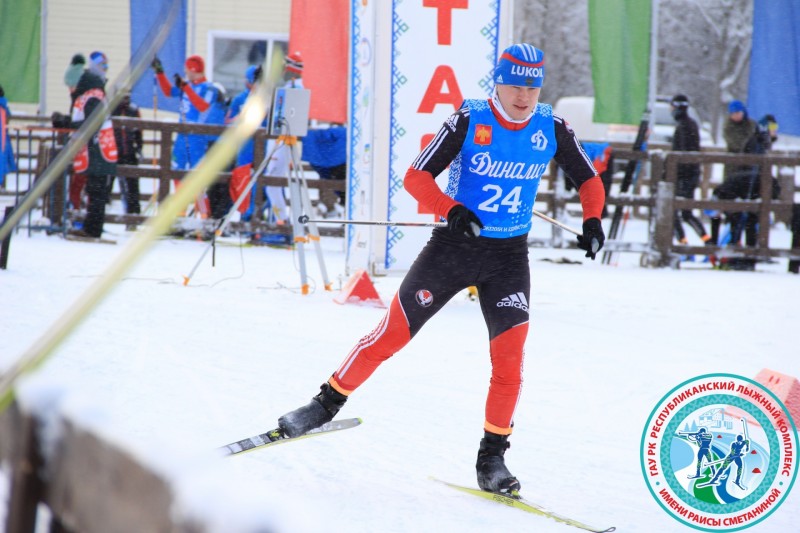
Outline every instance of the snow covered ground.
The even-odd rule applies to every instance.
[[[280,531],[417,532],[529,531],[566,533],[571,527],[456,492],[430,480],[429,476],[475,486],[474,463],[483,423],[483,406],[489,378],[488,342],[478,304],[459,294],[402,352],[386,363],[350,400],[339,417],[363,416],[364,424],[356,429],[226,459],[204,456],[215,447],[274,427],[278,416],[308,401],[358,339],[370,331],[384,313],[380,309],[332,303],[333,294],[324,291],[313,254],[308,255],[308,269],[317,290],[300,296],[296,256],[292,251],[260,247],[219,246],[214,269],[208,256],[187,288],[181,282],[203,252],[204,242],[167,239],[159,241],[38,373],[22,380],[20,396],[35,399],[38,391],[60,386],[63,396],[59,408],[173,475],[185,512],[213,517],[221,532],[252,531],[251,524],[267,516]],[[679,270],[640,269],[637,255],[626,255],[616,268],[585,260],[576,251],[532,249],[532,325],[527,345],[524,389],[506,462],[522,483],[525,496],[564,514],[600,526],[616,526],[619,532],[676,532],[689,530],[665,513],[648,492],[640,469],[639,448],[646,419],[660,398],[678,384],[697,375],[718,372],[754,377],[763,367],[800,377],[796,327],[800,278],[786,273],[786,262],[760,267],[756,273],[714,271],[700,262]],[[8,269],[0,272],[0,371],[26,350],[101,273],[132,236],[119,226],[106,225],[118,246],[63,241],[57,236],[15,234]],[[796,532],[800,521],[800,489],[796,488],[780,508],[751,532]],[[327,267],[338,288],[345,278],[342,239],[323,239]],[[387,303],[401,281],[400,275],[373,279]],[[0,473],[0,518],[4,516],[8,482]],[[567,257],[583,264],[545,262]],[[549,226],[538,220],[534,222],[539,233]]]

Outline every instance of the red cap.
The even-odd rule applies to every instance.
[[[290,54],[286,57],[286,61],[285,70],[302,76],[303,68],[303,60],[300,52],[296,51]]]
[[[186,59],[185,66],[186,70],[199,73],[203,73],[205,68],[204,61],[202,57],[198,55],[192,55]]]

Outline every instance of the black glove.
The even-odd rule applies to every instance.
[[[71,123],[70,115],[65,115],[58,112],[53,112],[51,116],[51,121],[54,128],[69,128]]]
[[[463,236],[474,238],[480,236],[480,229],[485,227],[475,213],[462,204],[458,204],[451,208],[447,215],[447,220],[448,228],[454,235]]]
[[[174,75],[174,84],[177,88],[182,89],[185,84],[185,82],[181,76],[177,73],[175,74]]]
[[[605,236],[600,220],[597,218],[590,218],[583,222],[583,235],[577,237],[578,243],[577,247],[586,251],[585,257],[590,258],[594,260],[598,251],[604,246]]]
[[[260,65],[255,69],[254,74],[254,83],[258,83],[261,78],[263,70],[261,65]]]
[[[1,85],[0,87],[0,97],[4,97],[4,91]]]
[[[153,60],[151,64],[151,66],[154,70],[156,74],[162,74],[164,71],[163,66],[159,58],[156,56]]]

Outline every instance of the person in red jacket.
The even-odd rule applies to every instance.
[[[176,72],[173,77],[174,86],[167,78],[160,60],[155,58],[152,65],[160,87],[165,96],[180,98],[180,123],[206,124],[208,121],[212,105],[218,97],[217,91],[206,78],[204,72],[205,66],[203,58],[198,55],[192,55],[185,60],[185,79]],[[194,168],[206,152],[209,140],[207,135],[179,133],[176,137],[173,147],[173,169],[188,170]]]
[[[333,419],[350,395],[368,379],[378,366],[404,347],[452,297],[472,284],[478,288],[480,303],[488,331],[492,371],[485,409],[484,434],[479,446],[476,469],[480,489],[517,497],[521,484],[506,467],[504,458],[521,390],[524,349],[529,326],[530,272],[527,237],[532,224],[532,212],[540,178],[554,158],[578,189],[583,211],[583,233],[577,244],[593,260],[606,239],[600,222],[605,196],[603,184],[571,128],[562,118],[553,114],[551,106],[538,102],[544,75],[544,53],[530,44],[516,44],[503,51],[494,73],[495,90],[491,98],[468,100],[444,122],[437,134],[413,161],[404,178],[405,188],[421,205],[446,219],[447,227],[433,229],[432,236],[410,268],[381,323],[357,343],[310,403],[278,418],[278,434],[294,438]],[[449,166],[448,183],[444,194],[433,180]]]

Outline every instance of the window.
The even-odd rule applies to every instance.
[[[211,63],[208,70],[212,81],[224,86],[230,98],[245,89],[245,71],[251,65],[257,65],[262,63],[265,57],[269,58],[267,71],[268,79],[276,80],[281,76],[285,57],[288,49],[288,35],[282,34],[267,34],[240,32],[231,32],[211,31],[209,35],[209,55]]]

